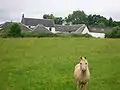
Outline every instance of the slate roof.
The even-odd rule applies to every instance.
[[[10,27],[12,23],[13,22],[6,22],[0,25],[2,26],[0,28],[5,29],[11,28]]]
[[[14,22],[6,22],[2,24],[0,28],[2,28],[2,30],[9,29],[10,27]],[[17,23],[20,25],[21,30],[31,31],[33,29],[31,29],[27,27],[21,23]]]
[[[13,22],[6,22],[2,24],[1,25],[0,27],[2,30],[9,29]]]
[[[0,28],[2,25],[4,24],[0,24]]]
[[[111,27],[102,27],[92,26],[88,26],[88,28],[90,32],[103,33],[107,32],[112,31],[113,28]]]
[[[84,29],[86,25],[84,24],[80,24],[76,25],[55,25],[55,29],[56,31],[65,32],[72,32],[81,33]]]
[[[20,23],[19,23],[21,30],[30,31],[32,31],[32,29],[25,26],[24,24]]]
[[[42,19],[28,18],[23,18],[21,22],[23,24],[29,26],[29,25],[32,26],[38,26],[36,25],[41,24],[47,27],[54,27],[54,21],[49,19]]]
[[[51,31],[50,31],[46,28],[44,28],[46,27],[41,24],[38,24],[33,30],[33,31],[37,31],[43,33],[51,33]]]

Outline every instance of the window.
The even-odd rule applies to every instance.
[[[51,31],[52,29],[50,26],[49,30]]]
[[[30,24],[28,27],[31,28]]]

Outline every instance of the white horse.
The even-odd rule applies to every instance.
[[[75,67],[74,74],[74,78],[77,85],[77,90],[81,90],[79,89],[83,90],[86,90],[87,84],[88,83],[90,78],[90,74],[88,66],[88,61],[87,63],[86,57],[82,57],[79,59],[81,59],[79,63],[79,65],[78,63]]]

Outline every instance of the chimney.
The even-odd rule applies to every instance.
[[[22,18],[21,23],[24,24],[24,14],[22,14]]]
[[[22,20],[24,18],[24,14],[22,14]]]

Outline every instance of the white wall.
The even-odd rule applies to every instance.
[[[55,28],[56,27],[51,27],[51,31],[52,33],[56,33]],[[37,26],[31,26],[31,28],[35,28]],[[44,27],[49,30],[50,27]],[[29,26],[25,26],[28,28],[29,28]]]
[[[89,31],[87,27],[85,27],[85,28],[82,33],[82,34],[86,34],[86,33],[91,35],[96,38],[105,38],[105,34],[104,33],[100,33],[90,32]]]
[[[83,34],[89,33],[88,34],[90,33],[87,27],[85,27],[82,33]]]
[[[100,38],[105,38],[105,34],[103,33],[98,33],[90,32],[89,34],[93,36],[93,37]]]
[[[51,30],[52,33],[56,33],[55,28],[56,27],[52,27],[52,32]]]
[[[56,27],[51,27],[51,31],[52,33],[56,33],[55,28]],[[49,30],[50,27],[44,27],[47,28]]]
[[[49,30],[49,27],[45,27],[45,28]]]
[[[30,26],[30,27],[31,28],[35,28],[37,26]],[[29,26],[25,25],[28,29],[29,28]]]

